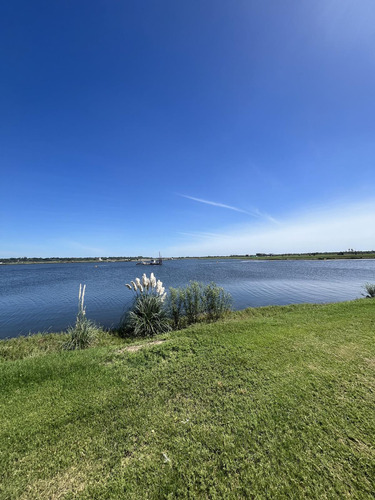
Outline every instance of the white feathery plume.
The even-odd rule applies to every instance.
[[[84,285],[80,284],[79,291],[79,310],[84,316],[85,314],[84,301],[84,297],[85,293],[86,285]]]
[[[85,314],[84,299],[86,287],[86,283],[83,287],[82,294],[82,311],[85,316]]]
[[[148,286],[150,281],[147,277],[145,273],[144,273],[142,277],[142,283],[144,288],[148,288]]]
[[[161,280],[158,280],[156,284],[156,293],[160,294],[160,291],[162,287],[162,283]]]
[[[142,294],[147,290],[154,291],[157,295],[161,296],[165,293],[165,289],[161,280],[157,280],[153,273],[150,274],[150,278],[147,277],[145,273],[142,275],[142,279],[138,278],[125,285],[128,289],[133,290],[136,292],[139,290]],[[81,290],[80,295],[81,297]],[[84,290],[83,293],[84,295]]]

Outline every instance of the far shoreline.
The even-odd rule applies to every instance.
[[[252,255],[248,254],[240,255],[231,255],[225,256],[221,255],[195,256],[169,257],[163,258],[163,261],[193,259],[203,260],[207,259],[226,260],[230,259],[235,260],[255,260],[253,261],[265,260],[269,261],[276,260],[342,260],[375,259],[375,250],[369,251],[324,252],[296,253],[272,254],[274,253],[259,253]],[[125,262],[139,262],[143,260],[151,259],[151,257],[136,256],[138,257],[74,257],[30,258],[6,258],[0,259],[0,265],[19,265],[42,264],[61,264],[84,263],[93,263],[95,264]]]

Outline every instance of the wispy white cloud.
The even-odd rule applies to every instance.
[[[254,212],[258,217],[263,218],[264,218],[269,221],[275,224],[279,224],[279,221],[273,217],[268,214],[257,209],[256,208]]]
[[[295,252],[326,251],[344,250],[351,248],[366,250],[371,250],[375,248],[375,200],[371,200],[365,203],[356,203],[318,209],[302,215],[294,215],[283,221],[277,226],[271,226],[265,223],[261,226],[256,226],[245,224],[220,231],[220,234],[207,234],[201,233],[191,237],[185,236],[185,241],[167,250],[166,254],[173,255],[212,255],[253,254],[259,252],[272,253]]]
[[[209,205],[228,209],[243,213],[249,214],[250,216],[249,212],[246,211],[237,207],[217,202],[207,200],[190,196],[181,194],[180,196],[191,200]]]
[[[277,223],[276,219],[265,213],[257,209],[250,211],[239,208],[234,206],[208,200],[194,197],[186,195],[180,194],[180,196],[197,202],[217,207],[227,209],[246,214],[250,216],[260,218],[264,218],[274,223]]]
[[[224,238],[227,236],[224,234],[208,232],[202,232],[198,231],[196,232],[179,232],[178,234],[182,235],[183,237],[196,238],[205,238],[220,237]]]

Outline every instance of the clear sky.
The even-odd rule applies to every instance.
[[[375,2],[371,0],[147,0],[143,1],[87,0],[14,0],[0,2],[0,258],[24,256],[86,256],[171,255],[218,255],[263,252],[319,251],[375,248]]]

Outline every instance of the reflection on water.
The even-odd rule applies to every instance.
[[[74,322],[77,308],[79,283],[87,283],[86,300],[87,316],[106,327],[115,326],[124,310],[131,304],[132,293],[123,285],[144,272],[149,273],[153,271],[166,287],[185,286],[191,279],[207,283],[214,281],[232,294],[234,308],[238,309],[275,304],[279,305],[306,302],[319,303],[349,300],[360,297],[364,282],[375,282],[375,260],[285,261],[274,261],[206,260],[190,259],[168,261],[157,267],[136,267],[135,263],[107,263],[51,264],[0,266],[0,338],[9,337],[39,331],[57,331],[65,329]]]

